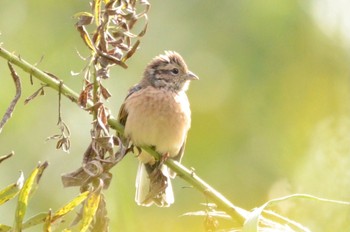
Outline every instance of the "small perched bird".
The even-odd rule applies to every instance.
[[[184,152],[187,133],[190,127],[191,121],[191,113],[188,99],[185,92],[188,88],[190,80],[199,80],[195,74],[188,70],[187,66],[182,57],[177,52],[166,51],[165,53],[154,58],[147,66],[144,72],[142,80],[130,89],[124,102],[121,107],[119,114],[119,122],[125,126],[124,136],[131,141],[134,146],[142,146],[146,145],[151,146],[162,155],[162,159],[158,160],[143,150],[138,156],[139,160],[139,164],[136,182],[136,192],[135,201],[140,205],[149,206],[154,203],[158,206],[162,207],[166,207],[170,205],[174,202],[174,197],[170,179],[175,177],[175,173],[172,172],[163,164],[165,159],[170,158],[180,162]]]

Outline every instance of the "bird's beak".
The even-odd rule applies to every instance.
[[[199,80],[198,76],[192,72],[190,71],[188,71],[186,75],[186,79],[189,80]]]

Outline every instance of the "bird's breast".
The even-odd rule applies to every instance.
[[[152,87],[148,87],[131,95],[125,102],[125,108],[128,113],[128,117],[125,126],[125,135],[130,138],[135,145],[150,145],[155,146],[157,151],[161,153],[169,152],[170,156],[175,156],[178,152],[186,139],[186,135],[190,127],[191,114],[188,99],[185,92],[174,93],[170,91],[158,89]]]

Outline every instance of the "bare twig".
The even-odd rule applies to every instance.
[[[17,66],[23,70],[24,71],[35,77],[39,80],[44,83],[46,83],[47,86],[52,88],[58,91],[60,82],[57,78],[51,77],[53,76],[45,72],[30,64],[21,58],[8,51],[1,47],[0,48],[0,56],[6,59],[7,60],[12,64]],[[76,103],[79,96],[78,94],[63,84],[61,90],[63,95],[70,99],[72,101]],[[94,104],[88,101],[87,106],[90,107]]]
[[[14,155],[14,151],[10,151],[12,152],[7,155],[1,156],[0,159],[0,163],[9,158],[13,156]]]
[[[8,65],[11,72],[11,75],[15,84],[16,89],[16,93],[15,96],[11,102],[2,119],[0,122],[0,134],[1,132],[3,127],[6,123],[12,116],[12,114],[17,103],[21,95],[21,83],[20,79],[18,75],[13,68],[9,60]]]

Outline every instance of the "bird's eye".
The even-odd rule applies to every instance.
[[[176,68],[175,68],[171,70],[172,74],[176,74],[175,75],[179,73],[179,70]]]

